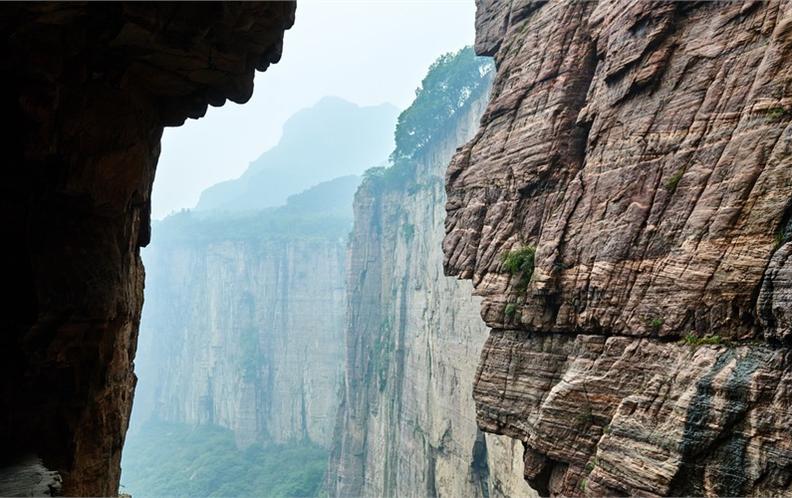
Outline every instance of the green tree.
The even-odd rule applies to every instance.
[[[477,57],[471,47],[465,47],[457,52],[442,55],[431,65],[427,74],[416,91],[416,97],[412,105],[399,115],[395,135],[396,147],[390,158],[395,165],[401,160],[415,157],[438,133],[444,130],[458,112],[466,107],[487,89],[493,72],[493,65],[489,58]]]

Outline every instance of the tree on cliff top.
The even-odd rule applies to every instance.
[[[494,67],[489,58],[477,57],[471,47],[465,47],[457,52],[442,55],[431,65],[427,74],[416,91],[416,97],[412,105],[399,115],[395,133],[395,149],[391,156],[391,161],[395,164],[401,160],[412,158],[451,122],[452,118],[474,100],[487,88]]]

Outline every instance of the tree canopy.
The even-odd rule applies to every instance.
[[[416,91],[416,97],[411,106],[399,115],[395,133],[395,149],[391,156],[391,161],[395,164],[401,160],[414,158],[439,132],[445,129],[458,112],[474,101],[488,88],[494,65],[489,58],[477,57],[471,47],[466,47],[454,53],[448,53],[441,56],[431,65],[427,74]]]

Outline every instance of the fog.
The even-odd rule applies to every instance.
[[[138,381],[122,465],[121,488],[135,496],[360,496],[364,491],[345,489],[363,473],[352,472],[336,483],[358,451],[345,442],[346,435],[362,432],[362,427],[344,428],[345,420],[366,420],[342,398],[372,395],[370,403],[392,405],[391,415],[415,414],[414,425],[433,425],[422,414],[454,419],[454,437],[442,440],[464,458],[448,463],[448,474],[459,480],[465,495],[488,486],[487,471],[467,477],[477,433],[469,389],[455,390],[437,400],[444,410],[401,405],[396,386],[435,381],[444,386],[458,380],[427,375],[423,368],[397,369],[396,325],[407,317],[393,303],[414,309],[419,302],[440,310],[448,318],[473,312],[474,302],[455,299],[458,281],[443,277],[439,251],[445,200],[443,177],[452,152],[474,133],[492,81],[493,62],[472,50],[474,2],[300,2],[295,28],[287,33],[282,61],[257,76],[254,95],[250,103],[210,109],[206,117],[166,131],[154,189],[152,239],[143,252],[147,285],[134,366]],[[423,313],[401,326],[415,347],[456,337],[457,331]],[[420,431],[404,438],[395,428],[371,444],[375,452],[417,446]],[[409,265],[385,270],[391,254],[406,253],[422,273],[412,274]],[[428,370],[452,371],[442,353]],[[429,300],[409,290],[438,287]],[[351,360],[359,343],[365,367]],[[423,467],[429,456],[416,454],[414,459]],[[466,342],[480,343],[485,329],[479,324],[480,335]],[[446,409],[459,403],[463,414]],[[386,495],[398,491],[390,484]]]
[[[298,3],[295,26],[285,35],[283,60],[256,76],[254,96],[247,104],[239,105],[229,102],[218,108],[210,108],[205,117],[165,131],[153,194],[152,217],[158,220],[177,210],[194,207],[204,189],[219,182],[240,176],[252,161],[278,142],[284,122],[298,110],[309,107],[325,96],[337,96],[360,105],[392,104],[403,110],[412,101],[415,89],[431,63],[440,55],[472,43],[474,38],[474,1],[303,1]]]

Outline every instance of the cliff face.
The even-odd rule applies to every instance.
[[[147,305],[144,312],[138,363],[140,380],[135,409],[160,419],[195,424],[210,423],[233,429],[242,448],[254,442],[310,440],[329,447],[332,435],[343,356],[344,282],[345,240],[342,235],[334,240],[249,242],[243,241],[218,241],[196,246],[154,247],[144,255],[147,266],[153,269],[147,276]]]
[[[474,388],[479,426],[486,431],[510,436],[525,443],[525,476],[543,494],[586,495],[652,494],[693,495],[790,494],[792,490],[790,323],[790,203],[792,187],[792,4],[785,2],[688,3],[509,2],[481,0],[477,12],[477,52],[496,56],[497,76],[479,134],[455,155],[447,172],[446,273],[473,280],[474,293],[483,297],[482,316],[492,331],[484,347]],[[511,275],[502,258],[517,249],[536,248],[531,271]]]
[[[455,148],[474,134],[486,99],[483,95],[459,116],[441,136],[435,136],[422,158],[413,162],[416,171],[403,181],[371,176],[365,180],[355,197],[355,224],[351,239],[348,276],[349,295],[346,346],[347,359],[344,391],[327,485],[332,496],[529,496],[533,494],[520,477],[520,446],[513,441],[483,435],[475,425],[471,390],[476,361],[487,331],[478,318],[479,301],[470,296],[470,285],[442,276],[443,171]]]
[[[149,240],[150,194],[163,126],[180,124],[188,117],[201,117],[209,104],[222,105],[226,98],[243,103],[252,93],[254,72],[280,59],[283,31],[293,23],[294,3],[232,4],[62,4],[5,4],[0,11],[0,64],[3,73],[0,104],[4,121],[2,143],[8,174],[3,182],[0,209],[6,238],[0,256],[9,265],[5,280],[11,296],[6,302],[0,344],[0,443],[4,457],[28,453],[40,455],[46,467],[62,473],[64,494],[107,496],[117,493],[120,457],[135,385],[133,366],[143,288],[143,269],[138,252]]]
[[[343,337],[345,313],[346,238],[351,225],[351,199],[360,179],[347,176],[292,197],[287,207],[246,218],[223,214],[206,220],[186,212],[156,226],[153,242],[143,255],[147,266],[147,304],[144,309],[137,366],[140,380],[136,395],[134,423],[145,423],[149,418],[192,424],[214,424],[232,429],[241,448],[254,443],[315,442],[327,448],[331,445],[343,364]],[[308,215],[315,209],[333,211],[332,203],[344,207],[336,216]],[[332,188],[334,195],[323,195]]]

